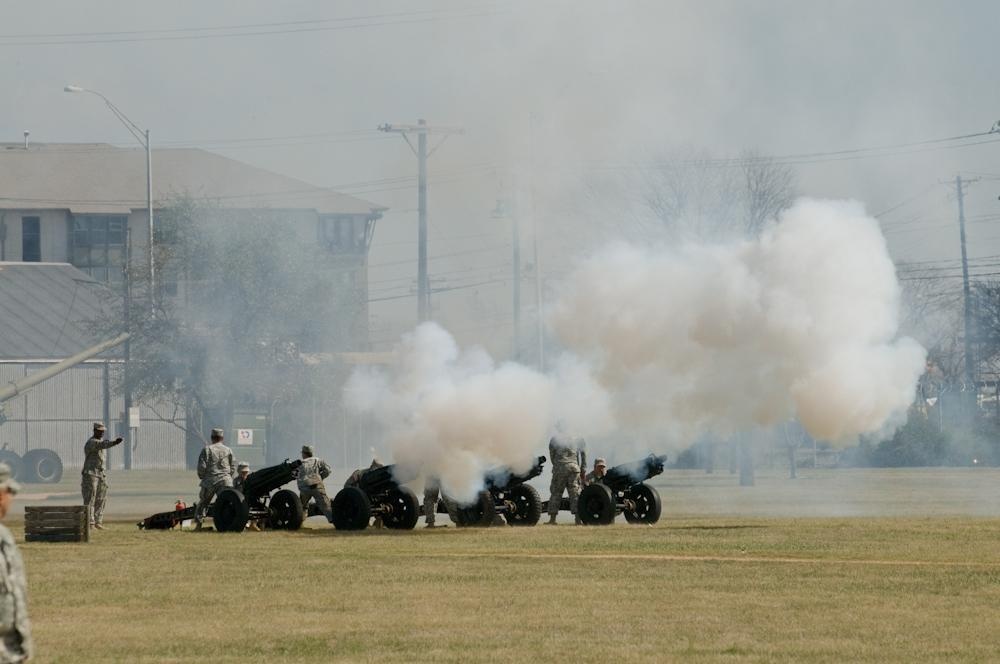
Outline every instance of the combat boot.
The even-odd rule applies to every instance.
[[[549,521],[545,524],[548,525],[556,525],[556,519],[557,519],[556,515],[551,515]]]

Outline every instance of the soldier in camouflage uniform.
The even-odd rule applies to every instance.
[[[0,525],[0,556],[2,560],[0,567],[0,662],[22,663],[31,658],[33,651],[30,621],[27,610],[27,585],[24,565],[12,534],[5,526]],[[4,519],[10,508],[14,497],[20,488],[19,484],[12,479],[11,469],[6,464],[0,463],[0,520]]]
[[[233,481],[233,488],[234,488],[242,492],[245,481],[250,473],[250,465],[246,462],[239,462],[237,466],[237,474]]]
[[[550,498],[548,503],[549,525],[555,524],[564,491],[568,492],[571,512],[576,515],[582,475],[581,468],[586,467],[585,441],[581,438],[574,438],[560,430],[549,441],[549,454],[552,464],[552,476],[550,488]],[[580,524],[580,518],[576,516],[576,523]]]
[[[436,478],[428,477],[425,482],[423,498],[423,507],[425,518],[425,527],[430,528],[436,527],[435,522],[437,506],[440,495],[440,481]]]
[[[315,500],[317,505],[328,521],[332,524],[333,518],[331,504],[323,482],[331,473],[331,469],[325,461],[314,456],[313,447],[304,444],[301,451],[303,461],[297,472],[297,483],[303,510],[306,510],[310,499]]]
[[[197,473],[200,480],[200,492],[198,504],[196,508],[195,517],[197,524],[196,529],[200,530],[211,503],[216,494],[224,488],[233,487],[233,479],[236,470],[232,452],[223,442],[224,436],[222,429],[214,428],[211,432],[211,444],[203,449],[198,460]]]
[[[108,486],[106,479],[106,454],[105,450],[123,442],[121,436],[110,442],[104,439],[106,429],[104,425],[96,422],[93,426],[93,436],[85,443],[85,458],[82,470],[81,486],[84,504],[88,507],[90,525],[98,529],[103,529],[103,515],[106,505]]]
[[[595,483],[603,483],[607,468],[607,464],[604,458],[599,457],[595,459],[593,470],[589,473],[586,476],[584,484],[589,485]]]

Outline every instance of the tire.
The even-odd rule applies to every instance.
[[[268,504],[268,524],[272,529],[281,530],[300,530],[304,517],[304,513],[299,496],[291,490],[284,489],[276,492],[271,498]]]
[[[661,501],[657,490],[653,487],[641,483],[627,490],[626,497],[635,503],[635,510],[625,510],[624,514],[627,521],[633,524],[655,524],[661,517]]]
[[[63,474],[63,464],[57,453],[52,450],[42,448],[28,451],[23,458],[23,473],[25,482],[30,482],[51,484],[59,482]]]
[[[509,493],[513,510],[506,514],[506,522],[512,526],[535,526],[541,518],[542,510],[542,501],[536,489],[528,484],[522,484],[512,488]]]
[[[496,513],[493,498],[490,492],[484,490],[479,493],[473,503],[465,506],[459,506],[455,511],[455,518],[456,522],[459,527],[488,527],[493,524]]]
[[[368,527],[371,516],[371,509],[370,502],[366,494],[359,488],[352,486],[347,486],[337,493],[332,503],[333,524],[337,530],[363,530]]]
[[[413,491],[406,487],[400,487],[389,491],[385,505],[388,509],[383,513],[382,519],[385,527],[402,530],[410,530],[415,528],[420,516],[420,510],[419,499]]]
[[[11,450],[4,449],[0,451],[0,462],[4,463],[10,467],[12,478],[16,480],[22,480],[24,472],[24,464],[21,456]]]
[[[234,488],[227,487],[217,493],[211,514],[213,519],[215,530],[221,532],[242,532],[246,527],[249,517],[249,507],[242,493]]]
[[[577,514],[584,525],[608,525],[614,522],[616,514],[616,503],[610,489],[606,485],[594,483],[584,488],[579,497],[577,509]]]

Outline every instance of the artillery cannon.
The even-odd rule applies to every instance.
[[[372,517],[379,518],[385,527],[402,530],[409,530],[415,527],[419,517],[419,500],[412,490],[402,485],[396,475],[400,471],[394,464],[366,469],[355,481],[349,480],[345,487],[336,494],[331,505],[334,527],[339,530],[364,530],[370,524]],[[403,481],[415,479],[414,476]]]
[[[577,514],[584,525],[607,525],[613,523],[617,514],[624,513],[627,522],[653,524],[659,520],[661,513],[661,502],[657,489],[643,483],[647,480],[662,473],[667,457],[650,454],[647,458],[635,462],[619,465],[609,469],[601,480],[588,485],[581,492],[578,503]]]
[[[510,526],[535,526],[539,520],[542,512],[542,501],[536,489],[526,482],[541,474],[546,458],[540,455],[529,470],[522,474],[514,474],[508,469],[491,472],[484,480],[484,490],[480,492],[472,504],[455,508],[452,515],[458,527],[469,527],[474,526],[487,527],[496,523],[502,523],[499,517],[503,517]]]
[[[216,530],[224,532],[242,532],[251,519],[262,521],[268,529],[298,530],[301,526],[305,516],[298,494],[288,489],[277,490],[272,497],[271,492],[293,480],[297,469],[302,465],[302,460],[286,461],[251,473],[245,479],[241,490],[230,487],[222,489],[217,495],[210,512]]]

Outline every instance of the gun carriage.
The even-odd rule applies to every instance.
[[[373,517],[379,519],[386,528],[409,530],[414,528],[419,518],[419,500],[412,490],[402,485],[396,476],[399,467],[393,465],[387,465],[362,471],[355,484],[349,480],[347,485],[336,494],[331,505],[334,527],[339,530],[362,530],[368,527]],[[404,481],[410,481],[413,477]]]
[[[657,522],[661,515],[661,501],[656,489],[643,482],[662,473],[667,457],[650,454],[647,458],[635,462],[619,465],[608,470],[602,480],[590,484],[583,489],[579,497],[577,514],[584,525],[607,525],[613,523],[618,514],[624,514],[627,522],[635,524],[652,524]]]
[[[527,483],[531,479],[541,474],[546,458],[540,455],[527,472],[520,474],[513,473],[508,469],[491,472],[484,480],[484,490],[480,492],[472,504],[454,508],[452,515],[453,519],[459,527],[486,527],[505,521],[510,526],[533,526],[537,524],[542,513],[542,501],[536,489]]]

